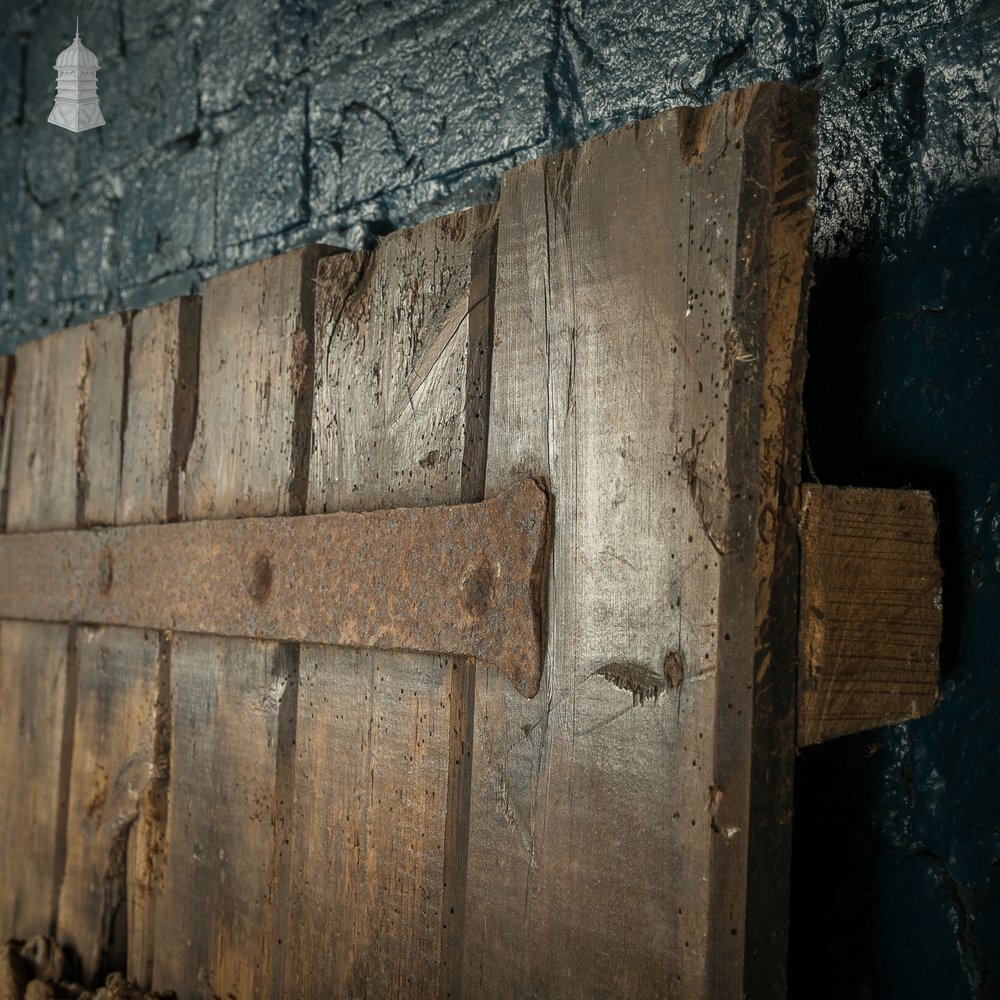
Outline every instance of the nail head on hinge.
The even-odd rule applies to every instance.
[[[464,609],[469,613],[475,616],[480,617],[484,615],[492,602],[494,594],[494,575],[490,566],[486,561],[480,561],[472,564],[466,571],[463,577],[460,596],[460,601]]]
[[[99,593],[106,596],[110,593],[113,583],[113,557],[109,548],[103,548],[98,559],[97,580],[97,584]]]
[[[249,595],[256,603],[261,604],[267,601],[271,591],[273,576],[270,556],[266,553],[257,553],[250,563],[246,588]]]

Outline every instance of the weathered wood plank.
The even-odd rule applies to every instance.
[[[0,625],[0,935],[24,939],[38,933],[49,934],[54,930],[59,889],[65,857],[65,815],[75,693],[75,657],[69,628],[59,625],[2,621]]]
[[[201,300],[195,297],[174,299],[138,312],[133,316],[125,428],[122,449],[122,480],[116,519],[117,524],[134,524],[176,519],[178,504],[178,475],[186,460],[193,432],[196,403]]]
[[[129,314],[115,314],[18,346],[16,356],[20,382],[15,429],[11,445],[8,523],[9,531],[44,530],[113,522],[118,494],[124,383],[130,320]]]
[[[289,918],[290,935],[284,982],[287,995],[445,996],[459,964],[469,782],[469,665],[427,655],[369,654],[312,647],[304,651],[298,715]],[[362,510],[476,500],[482,495],[491,311],[490,278],[495,242],[496,208],[481,207],[389,236],[374,253],[331,258],[320,265],[317,306],[317,363],[309,505],[310,511]]]
[[[749,839],[745,867],[746,888],[744,993],[751,1000],[775,997],[786,989],[794,774],[798,611],[798,508],[803,444],[802,395],[806,361],[804,338],[811,274],[811,247],[816,169],[815,123],[818,107],[818,95],[778,85],[759,88],[752,127],[757,140],[747,146],[742,198],[746,207],[741,224],[744,241],[741,324],[760,326],[760,424],[756,463],[761,481],[755,517],[758,533],[754,562],[755,637],[752,725],[749,760]],[[731,742],[731,753],[746,763],[746,746],[738,740]],[[761,203],[764,189],[770,189],[770,209]],[[724,920],[715,929],[723,936],[726,932]],[[744,405],[757,405],[753,393]]]
[[[463,986],[466,995],[741,997],[743,993],[751,746],[760,604],[768,605],[785,450],[795,433],[799,324],[814,177],[810,174],[812,101],[786,88],[762,87],[727,96],[709,110],[673,112],[587,143],[577,151],[528,164],[506,175],[502,185],[487,489],[494,492],[525,473],[550,479],[555,508],[547,661],[540,695],[531,703],[511,696],[495,673],[477,674],[473,783]],[[784,248],[787,267],[761,263],[757,247],[780,216],[799,226]],[[781,142],[791,153],[781,175],[757,162],[757,148]],[[767,656],[794,658],[794,634],[785,648],[771,643]],[[781,751],[791,762],[795,741]]]
[[[176,636],[171,650],[170,685],[171,719],[169,811],[162,896],[157,903],[152,985],[184,995],[233,994],[242,998],[271,995],[281,977],[279,940],[285,932],[276,916],[283,906],[288,866],[284,827],[288,814],[298,666],[298,648],[269,642]],[[202,303],[198,379],[198,409],[194,437],[179,487],[179,514],[186,520],[302,512],[305,503],[312,408],[314,281],[317,263],[330,249],[309,246],[206,282]]]
[[[183,519],[300,513],[304,510],[307,484],[312,401],[314,282],[317,262],[333,249],[312,245],[259,262],[207,281],[203,291],[199,361],[199,392],[197,422],[181,485],[180,512]]]
[[[244,1000],[272,995],[276,937],[286,933],[274,920],[278,854],[279,797],[290,792],[278,784],[277,754],[289,754],[298,654],[294,646],[176,634],[171,649],[171,725],[168,854],[163,891],[158,903],[153,979],[156,990],[174,989],[180,996],[234,996]]]
[[[15,375],[15,360],[13,356],[0,356],[0,531],[5,531],[6,520],[8,485],[8,473],[11,435],[13,426],[12,409]]]
[[[171,638],[169,633],[157,633],[158,648],[151,734],[147,731],[144,735],[144,748],[151,745],[152,769],[138,796],[135,817],[129,832],[126,860],[125,911],[127,938],[127,974],[132,981],[147,989],[152,985],[157,932],[157,909],[162,892],[166,855],[169,779],[170,724],[170,690]]]
[[[77,527],[78,390],[81,380],[81,348],[85,328],[77,327],[39,340],[26,342],[18,347],[16,357],[19,385],[15,423],[16,431],[11,443],[7,524],[8,531]]]
[[[926,715],[936,706],[938,695],[938,661],[941,632],[941,570],[935,551],[937,525],[931,496],[917,491],[849,489],[809,484],[802,488],[801,543],[802,549],[801,654],[798,725],[800,746]]]
[[[114,524],[119,499],[122,462],[122,434],[124,425],[130,346],[131,315],[119,314],[87,323],[83,346],[81,382],[78,391],[79,415],[77,468],[78,484],[78,527]]]
[[[351,254],[325,260],[319,270],[317,312],[317,361],[308,510],[313,513],[460,502],[467,436],[482,444],[485,426],[484,385],[467,391],[467,378],[481,378],[486,346],[477,340],[470,355],[470,329],[489,308],[489,283],[470,292],[474,256],[477,276],[489,267],[496,209],[487,205],[439,219],[385,238],[376,254]]]
[[[156,707],[162,656],[159,634],[134,629],[81,627],[76,630],[78,685],[67,821],[67,860],[59,899],[57,933],[60,944],[72,947],[79,958],[84,979],[91,982],[101,973],[126,968],[127,951],[126,891],[129,836],[150,786],[158,778],[156,752]]]
[[[117,500],[124,368],[127,351],[129,316],[118,314],[19,346],[16,356],[21,379],[10,449],[10,490],[7,528],[12,532],[80,526],[112,517]],[[18,927],[3,926],[4,933],[55,932],[59,890],[66,862],[67,820],[77,685],[76,629],[62,625],[42,627],[9,622],[2,626],[10,642],[0,661],[0,681],[10,693],[11,713],[0,722],[0,773],[38,781],[37,791],[24,793],[30,803],[30,825],[19,827],[4,819],[4,835],[16,838],[3,852],[13,866],[25,861],[22,876],[11,875],[7,898],[18,898],[21,876],[37,881],[40,901],[29,915],[36,926],[28,928],[19,910],[12,915]]]
[[[148,982],[150,961],[147,913],[153,909],[147,860],[162,836],[165,704],[162,697],[168,665],[165,638],[126,629],[80,630],[79,694],[66,833],[71,847],[59,910],[58,935],[80,953],[83,975],[92,980],[108,963],[122,969],[128,951],[131,971]],[[171,491],[176,510],[176,425],[182,425],[193,398],[191,356],[198,303],[183,299],[129,316],[110,317],[79,328],[76,430],[76,509],[78,525],[166,519]],[[111,785],[105,801],[100,783],[117,777],[126,787]],[[138,947],[127,950],[125,928]]]
[[[444,848],[448,779],[449,705],[453,672],[468,667],[448,664],[435,657],[302,647],[296,740],[291,874],[284,995],[399,997],[437,994],[443,914]]]

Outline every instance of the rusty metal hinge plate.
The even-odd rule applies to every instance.
[[[0,618],[118,625],[392,650],[409,650],[469,657],[501,669],[520,693],[530,698],[538,692],[542,663],[544,586],[548,555],[548,496],[534,480],[525,480],[483,503],[370,512],[227,520],[0,535]]]

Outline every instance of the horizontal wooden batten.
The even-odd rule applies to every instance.
[[[501,669],[523,696],[536,694],[541,670],[542,600],[547,548],[547,495],[539,485],[528,478],[486,503],[291,517],[237,519],[99,529],[12,534],[0,537],[0,618],[114,625],[391,650],[412,650],[472,657]]]
[[[864,489],[803,485],[800,535],[802,548],[800,627],[801,658],[798,705],[798,743],[802,746],[923,716],[932,711],[938,701],[938,665],[942,623],[941,570],[935,549],[937,526],[932,497],[919,491]]]

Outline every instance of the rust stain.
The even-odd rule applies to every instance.
[[[221,520],[0,536],[0,618],[116,625],[393,650],[409,650],[470,657],[500,669],[523,696],[534,697],[540,685],[544,644],[545,580],[548,566],[549,498],[543,486],[529,478],[484,503],[355,513]]]

